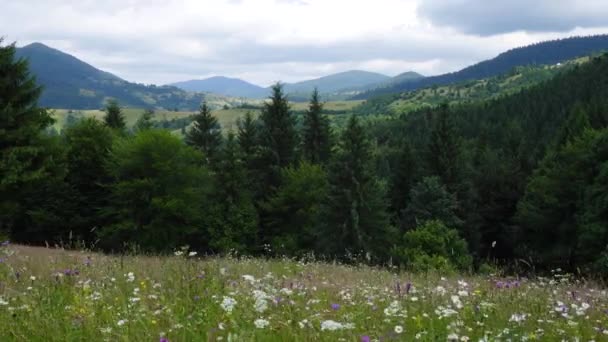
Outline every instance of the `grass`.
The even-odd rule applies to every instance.
[[[458,341],[576,341],[604,341],[608,339],[607,293],[592,284],[577,282],[557,273],[550,279],[506,279],[495,276],[445,276],[430,274],[411,274],[368,267],[281,260],[206,258],[185,255],[168,257],[146,256],[108,256],[85,252],[8,245],[3,247],[0,269],[0,341],[161,341],[163,337],[171,341],[360,341],[445,341],[455,337]]]

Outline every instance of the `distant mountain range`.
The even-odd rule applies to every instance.
[[[385,87],[378,87],[354,96],[353,99],[365,99],[384,94],[391,94],[414,90],[433,86],[448,85],[466,81],[483,79],[496,76],[510,71],[515,67],[531,65],[545,65],[554,64],[608,50],[608,35],[594,35],[596,36],[578,37],[543,42],[510,50],[499,55],[495,58],[478,63],[456,72],[426,78],[410,80],[404,80]]]
[[[197,109],[203,99],[217,98],[220,104],[237,105],[246,101],[238,98],[263,98],[269,95],[269,89],[240,80],[223,77],[215,77],[204,80],[195,80],[164,86],[146,85],[129,82],[107,72],[102,71],[70,55],[39,43],[36,43],[17,49],[17,56],[28,59],[30,64],[30,69],[44,89],[40,102],[42,106],[54,108],[77,109],[99,109],[110,98],[116,98],[122,105],[132,107],[189,110]],[[366,99],[384,94],[394,94],[433,86],[448,85],[466,81],[483,79],[496,76],[510,71],[515,67],[532,65],[555,64],[581,56],[585,56],[608,50],[608,35],[600,35],[585,37],[577,37],[541,43],[508,51],[492,59],[474,65],[457,72],[431,77],[425,77],[413,72],[407,72],[392,78],[388,76],[376,73],[354,70],[305,81],[285,85],[285,89],[292,101],[306,101],[314,87],[318,87],[325,100],[346,99]]]
[[[332,98],[350,96],[374,88],[388,86],[397,82],[422,78],[423,76],[414,72],[407,72],[393,78],[379,73],[357,70],[353,70],[325,76],[320,78],[293,83],[288,83],[284,84],[286,93],[290,95],[290,100],[307,100],[311,93],[315,87],[326,97]],[[170,86],[174,86],[187,91],[196,92],[207,92],[236,97],[259,98],[267,97],[270,93],[269,88],[262,87],[245,81],[240,79],[218,76],[200,80],[192,80],[170,84]]]
[[[39,43],[34,43],[18,49],[16,53],[17,57],[28,59],[31,73],[36,76],[37,82],[44,87],[40,101],[40,105],[52,108],[81,109],[99,109],[110,98],[115,98],[124,106],[149,108],[182,109],[192,110],[198,108],[205,95],[201,94],[190,93],[175,87],[166,86],[158,87],[128,82],[116,76],[98,69],[68,54]]]

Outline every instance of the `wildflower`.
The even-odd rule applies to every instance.
[[[251,275],[243,275],[242,278],[247,281],[252,283],[255,282],[255,277]]]
[[[237,303],[238,302],[234,299],[230,297],[224,296],[221,305],[222,309],[228,313],[231,313]]]
[[[193,251],[191,252],[189,252],[188,256],[191,257],[193,257],[197,255],[197,252]]]
[[[400,325],[398,325],[394,327],[394,329],[395,333],[399,334],[403,333],[403,329],[404,330],[402,326]]]
[[[1,297],[0,298],[0,305],[7,305],[10,304]]]
[[[405,290],[406,294],[410,294],[409,293],[412,288],[412,285],[409,281],[406,285],[406,289]]]
[[[460,300],[459,296],[455,295],[453,295],[452,297],[451,295],[451,300],[454,306],[458,309],[462,309],[463,305],[461,301]]]
[[[519,323],[525,321],[527,317],[527,314],[512,314],[512,315],[509,321]]]
[[[170,342],[168,341],[170,340],[165,337],[161,337],[159,341],[160,342]]]
[[[263,319],[259,318],[261,319],[257,319],[254,321],[254,325],[259,329],[263,329],[267,327],[270,324],[268,320]]]
[[[124,319],[123,320],[119,320],[117,323],[118,326],[122,326],[128,322],[128,320]]]
[[[182,251],[175,251],[174,254],[176,256],[181,256],[185,253]]]
[[[112,332],[112,328],[110,327],[104,327],[106,328],[101,328],[99,329],[101,333],[106,334],[110,334]]]
[[[8,240],[4,241],[1,243],[2,248],[3,247],[5,247],[9,245],[10,243],[10,241]]]
[[[370,342],[371,340],[369,336],[365,335],[363,336],[361,336],[361,342]]]
[[[459,338],[459,337],[456,333],[452,333],[447,336],[447,340],[450,342],[457,342]]]
[[[331,307],[334,311],[336,311],[340,309],[340,305],[338,304],[332,304]]]
[[[125,281],[129,282],[133,282],[135,280],[135,276],[133,272],[129,272],[127,275],[127,280]]]
[[[326,320],[321,323],[321,330],[323,331],[327,330],[332,331],[347,329],[354,329],[354,324],[350,323],[345,323],[345,324],[331,320]]]

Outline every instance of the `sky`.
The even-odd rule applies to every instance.
[[[265,87],[277,81],[293,82],[354,69],[378,72],[393,76],[406,71],[415,71],[428,76],[454,71],[494,56],[509,49],[541,41],[578,35],[608,33],[608,0],[293,0],[0,0],[0,36],[21,46],[34,42],[40,42],[68,53],[97,67],[130,81],[149,84],[161,84],[220,75],[239,78]]]

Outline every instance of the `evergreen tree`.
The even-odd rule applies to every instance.
[[[401,213],[408,205],[411,188],[413,187],[417,169],[416,164],[416,160],[411,145],[406,140],[402,145],[396,168],[392,174],[390,182],[390,188],[389,193],[391,201],[391,208],[397,219],[401,220]]]
[[[311,96],[309,107],[304,116],[303,129],[303,152],[304,158],[312,163],[322,164],[326,164],[329,159],[331,151],[331,144],[330,140],[331,134],[329,121],[327,117],[322,114],[324,104],[320,103],[318,90],[315,88]]]
[[[446,185],[449,191],[454,192],[458,192],[462,174],[462,156],[460,139],[457,134],[451,116],[448,106],[445,103],[438,112],[430,135],[430,141],[428,147],[427,161],[430,173],[439,177],[444,185]]]
[[[385,197],[385,189],[375,177],[373,171],[373,161],[370,143],[363,128],[354,115],[349,120],[347,126],[340,139],[338,152],[329,170],[329,193],[326,203],[323,217],[325,222],[323,234],[320,243],[324,251],[332,255],[342,257],[350,253],[356,254],[361,253],[381,258],[386,257],[395,236],[394,229],[390,226]]]
[[[238,129],[238,133],[237,138],[238,144],[243,154],[245,159],[249,159],[259,153],[259,126],[257,120],[253,118],[252,113],[248,111],[245,115],[243,120],[239,119],[237,122]]]
[[[116,100],[109,100],[105,108],[106,115],[104,118],[106,125],[111,128],[123,131],[126,127],[126,123],[124,115],[121,108]]]
[[[36,83],[34,77],[30,74],[27,61],[23,59],[15,60],[15,54],[16,50],[14,45],[3,46],[0,39],[0,231],[11,231],[16,232],[25,228],[17,223],[27,216],[28,207],[25,203],[26,199],[34,194],[41,186],[61,172],[60,158],[54,158],[54,152],[48,138],[41,134],[53,121],[48,111],[38,106],[38,102],[42,89]]]
[[[256,209],[253,203],[253,197],[248,189],[250,181],[247,174],[238,143],[233,133],[230,132],[222,149],[215,175],[215,181],[216,185],[213,197],[215,201],[211,222],[209,226],[210,246],[214,251],[246,253],[255,251],[257,238],[258,218]]]
[[[439,220],[451,228],[457,228],[462,224],[461,220],[457,217],[456,212],[458,208],[458,202],[456,198],[453,194],[449,193],[438,177],[434,176],[424,178],[411,189],[409,203],[405,211],[408,227],[413,228],[426,222],[426,221]]]
[[[262,125],[260,139],[263,156],[267,164],[266,180],[265,184],[267,188],[272,188],[278,186],[280,178],[280,169],[289,165],[295,161],[295,148],[297,145],[297,137],[295,127],[295,120],[291,113],[287,98],[283,91],[283,87],[279,82],[272,87],[272,94],[269,99],[264,105],[260,118]]]
[[[134,129],[136,132],[150,129],[154,127],[152,120],[154,116],[154,110],[150,109],[146,109],[143,114],[139,117],[135,125]]]
[[[212,115],[211,111],[208,107],[206,102],[203,102],[198,113],[194,119],[194,125],[186,134],[186,142],[187,144],[196,148],[202,152],[207,163],[212,163],[220,147],[222,139],[221,134],[221,128],[216,118]]]
[[[327,195],[328,188],[326,171],[319,165],[304,162],[296,167],[292,166],[282,170],[281,179],[281,185],[268,201],[261,205],[268,214],[266,225],[272,237],[271,242],[272,250],[279,255],[302,255],[315,249],[317,239],[323,238],[319,233],[321,205]]]

